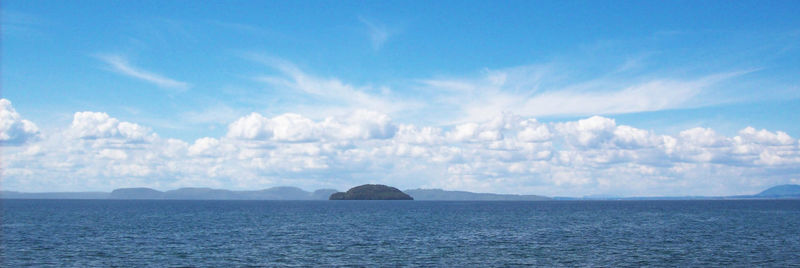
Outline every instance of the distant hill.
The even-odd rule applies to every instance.
[[[412,197],[396,188],[384,185],[371,184],[367,184],[351,188],[351,189],[346,192],[338,192],[330,195],[330,200],[413,200]]]
[[[112,199],[162,199],[164,194],[163,192],[149,188],[140,187],[138,188],[126,188],[116,189],[111,192],[110,197]]]
[[[755,197],[762,198],[800,198],[800,185],[792,184],[787,184],[785,185],[780,185],[769,188],[755,195]]]
[[[464,191],[447,191],[440,189],[410,189],[403,191],[417,200],[428,200],[435,201],[433,200],[446,201],[534,201],[551,200],[551,198],[537,195],[524,195],[504,194],[482,193],[476,193]]]
[[[774,186],[754,195],[718,196],[666,196],[644,197],[589,196],[581,197],[550,197],[535,195],[524,195],[481,193],[477,193],[462,191],[448,191],[440,189],[410,189],[403,192],[393,187],[382,185],[364,185],[351,189],[346,193],[338,193],[333,189],[320,189],[313,192],[308,192],[296,187],[275,187],[261,190],[241,191],[195,187],[182,188],[163,192],[154,189],[141,187],[135,188],[122,188],[109,192],[55,192],[29,193],[14,191],[0,191],[0,199],[162,199],[185,200],[328,200],[336,194],[335,198],[367,198],[362,195],[371,196],[375,198],[391,197],[400,199],[406,196],[410,199],[419,200],[466,201],[528,201],[551,200],[713,200],[736,199],[800,199],[800,185],[792,184]]]

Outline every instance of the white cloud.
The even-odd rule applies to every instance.
[[[256,76],[254,79],[267,85],[278,94],[298,101],[284,109],[317,119],[358,109],[377,111],[397,118],[410,119],[419,122],[431,122],[436,125],[453,125],[487,121],[505,114],[513,114],[526,117],[608,115],[698,107],[725,102],[725,98],[707,98],[724,83],[751,71],[732,71],[685,77],[666,75],[650,75],[638,77],[627,74],[581,73],[580,68],[569,68],[554,64],[524,66],[495,70],[484,70],[478,77],[422,79],[403,86],[409,88],[404,92],[413,94],[400,94],[385,86],[358,86],[344,82],[334,77],[319,77],[304,71],[293,63],[256,54],[244,54],[244,58],[261,63],[275,70],[277,74]],[[584,77],[584,80],[574,80],[571,76]],[[484,138],[493,138],[487,131]]]
[[[617,145],[624,148],[638,148],[651,146],[659,143],[658,138],[653,135],[649,132],[645,130],[639,129],[633,127],[621,125],[623,126],[617,126],[613,133],[614,135],[614,139]]]
[[[365,110],[356,110],[346,116],[336,117],[328,117],[323,121],[317,122],[297,114],[288,113],[276,116],[272,118],[267,118],[257,113],[253,113],[237,120],[229,126],[228,137],[241,139],[256,140],[265,140],[269,139],[280,142],[310,142],[322,139],[329,140],[376,139],[384,139],[393,137],[397,129],[388,116],[384,114]]]
[[[123,160],[127,159],[128,155],[123,150],[115,149],[102,149],[99,153],[100,156],[105,158],[117,160]]]
[[[23,119],[16,111],[9,100],[5,99],[0,99],[0,145],[19,145],[38,137],[39,133],[39,129],[33,122]]]
[[[567,79],[570,75],[585,76],[578,73],[570,72],[569,68],[558,67],[554,64],[525,66],[496,70],[486,70],[481,76],[472,78],[442,78],[421,80],[421,90],[437,105],[445,105],[448,111],[453,111],[450,120],[461,123],[487,120],[504,113],[510,113],[528,117],[555,116],[561,115],[584,116],[601,114],[607,115],[692,107],[715,104],[721,100],[698,100],[703,98],[704,94],[723,82],[751,71],[726,72],[687,78],[678,78],[665,76],[631,77],[622,77],[615,75],[594,74],[596,78],[577,82]]]
[[[565,137],[569,144],[578,146],[589,147],[596,147],[612,138],[616,127],[615,120],[599,116],[594,116],[587,119],[583,119],[573,122],[567,122],[558,124],[554,127]]]
[[[524,129],[517,133],[517,138],[522,141],[531,142],[538,142],[547,141],[551,139],[552,133],[546,125],[538,123],[535,119],[530,119],[521,122],[521,126]]]
[[[208,156],[213,157],[218,156],[220,151],[218,148],[220,144],[218,139],[207,137],[196,139],[195,143],[188,147],[188,154],[191,156]]]
[[[226,136],[199,138],[190,144],[179,140],[161,138],[138,124],[121,121],[104,113],[90,112],[76,113],[70,126],[59,135],[43,135],[43,139],[3,152],[2,172],[4,188],[19,190],[109,190],[117,187],[144,186],[165,189],[186,186],[205,186],[240,189],[257,189],[281,185],[293,185],[311,189],[330,187],[342,189],[362,183],[386,183],[402,188],[433,187],[462,190],[557,195],[612,194],[645,195],[668,194],[739,194],[790,181],[799,176],[800,150],[797,140],[782,132],[744,128],[736,137],[726,137],[711,129],[693,128],[673,136],[661,135],[630,126],[619,125],[611,118],[596,116],[574,121],[543,123],[531,118],[508,114],[485,121],[464,123],[445,130],[438,127],[395,124],[388,115],[373,111],[358,110],[317,121],[294,113],[267,117],[254,112],[231,123]]]
[[[758,131],[752,127],[748,127],[739,131],[739,136],[736,137],[738,142],[746,141],[750,141],[755,143],[771,145],[790,145],[796,141],[790,137],[787,133],[780,131],[773,133],[764,129]]]
[[[689,145],[693,146],[704,147],[718,147],[727,145],[728,141],[726,138],[716,133],[713,129],[697,127],[679,132],[679,137]]]
[[[297,142],[304,142],[316,140],[320,134],[317,125],[311,120],[300,115],[290,113],[277,116],[271,119],[273,135],[273,138],[278,141]]]
[[[228,126],[227,137],[246,139],[267,139],[272,138],[273,133],[271,127],[271,123],[269,119],[257,113],[251,113],[250,115],[240,118]]]
[[[372,111],[362,110],[356,110],[347,116],[338,118],[332,117],[328,118],[323,122],[323,126],[326,132],[339,139],[385,139],[393,137],[397,131],[397,127],[391,122],[391,118],[388,115]]]
[[[74,114],[72,123],[70,127],[70,131],[82,139],[101,139],[105,138],[120,139],[126,142],[145,142],[153,139],[155,136],[150,129],[130,122],[121,122],[105,113],[95,112],[78,112]]]
[[[323,117],[331,116],[331,111],[341,112],[361,109],[390,114],[421,107],[419,102],[403,99],[393,95],[392,90],[386,87],[373,88],[369,86],[359,87],[345,83],[335,78],[325,78],[312,75],[305,72],[290,62],[274,58],[267,57],[255,54],[246,54],[246,58],[263,64],[278,71],[279,75],[264,75],[255,77],[255,80],[262,82],[279,90],[290,90],[284,94],[298,94],[307,98],[307,102],[292,106],[293,110],[305,110],[305,114],[314,113]]]
[[[519,108],[521,113],[532,116],[555,115],[561,114],[574,115],[599,114],[614,114],[661,110],[682,107],[705,88],[722,79],[731,76],[728,74],[715,75],[694,80],[685,81],[677,80],[654,80],[612,91],[601,91],[585,92],[570,90],[564,90],[540,93],[524,101],[523,108]]]
[[[399,125],[395,138],[395,140],[405,143],[412,144],[427,144],[432,145],[441,143],[443,140],[442,129],[434,127],[419,127],[412,125]]]
[[[129,63],[128,60],[123,57],[116,55],[99,55],[98,58],[107,64],[115,71],[121,74],[148,82],[154,84],[159,87],[183,90],[189,89],[191,87],[188,83],[169,78],[162,75],[141,69]]]

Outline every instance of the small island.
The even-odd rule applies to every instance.
[[[396,188],[384,185],[370,184],[350,188],[347,192],[339,192],[332,194],[329,198],[329,200],[413,200],[412,197]]]

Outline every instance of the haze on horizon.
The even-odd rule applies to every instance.
[[[800,9],[800,1],[687,1],[614,3],[591,1],[435,1],[370,2],[250,1],[200,2],[186,1],[11,1],[2,4],[2,97],[0,101],[0,189],[28,192],[105,191],[126,187],[148,187],[160,190],[193,187],[251,190],[291,185],[308,190],[328,188],[344,190],[357,185],[376,182],[403,189],[424,188],[554,196],[614,195],[631,196],[752,194],[778,184],[800,184]]]

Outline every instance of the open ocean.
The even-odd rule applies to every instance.
[[[800,200],[638,201],[452,202],[422,201],[258,201],[0,200],[2,204],[2,267],[40,266],[135,266],[142,267],[165,266],[449,266],[771,266],[777,267],[800,266]]]

